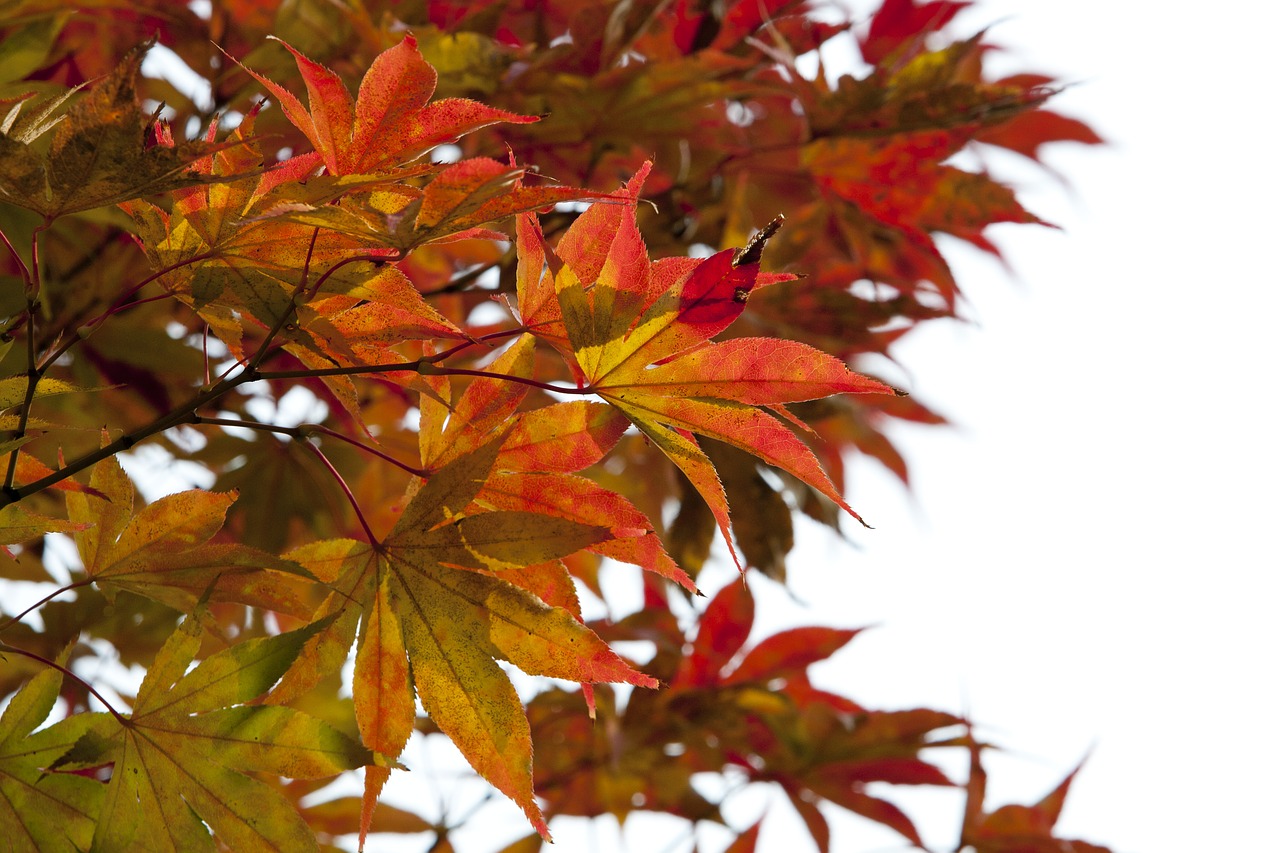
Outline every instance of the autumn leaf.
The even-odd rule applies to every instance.
[[[528,386],[497,377],[532,378],[536,337],[524,333],[485,370],[488,375],[473,379],[464,391],[447,407],[442,400],[452,397],[447,368],[443,368],[436,395],[423,395],[420,405],[423,425],[418,434],[423,465],[428,471],[471,451],[499,430],[506,433],[492,473],[475,499],[491,509],[528,510],[608,529],[610,535],[586,547],[596,553],[641,566],[695,591],[692,579],[667,555],[648,518],[627,499],[585,478],[570,475],[602,460],[621,436],[628,422],[614,407],[583,400],[569,401],[517,412],[528,393]]]
[[[293,55],[309,95],[309,110],[287,89],[246,68],[278,102],[291,122],[308,138],[330,175],[341,175],[373,172],[410,162],[434,146],[451,141],[468,132],[498,122],[533,122],[537,118],[517,115],[466,99],[448,98],[428,103],[435,89],[437,73],[420,55],[415,37],[407,34],[401,42],[377,56],[364,77],[354,104],[346,86],[334,72],[313,61],[288,44],[281,42]]]
[[[622,821],[633,811],[651,811],[685,815],[691,819],[724,822],[715,804],[702,795],[692,783],[693,770],[688,763],[668,753],[669,744],[681,743],[684,736],[678,720],[664,716],[649,700],[660,699],[661,693],[634,693],[625,709],[620,707],[613,689],[604,685],[597,690],[598,706],[595,720],[583,715],[581,697],[558,688],[542,692],[529,704],[529,715],[539,758],[534,772],[539,796],[548,802],[548,812],[563,815],[612,815]]]
[[[587,549],[604,556],[635,565],[676,582],[692,593],[698,591],[692,579],[669,555],[656,534],[649,519],[626,498],[586,478],[564,473],[494,472],[476,499],[496,509],[533,511],[607,529],[611,535],[602,541],[588,545]]]
[[[23,402],[27,394],[28,380],[26,376],[0,377],[0,411],[6,410]],[[31,399],[40,399],[55,395],[82,393],[99,389],[84,388],[65,381],[50,377],[44,377],[37,384]]]
[[[92,523],[45,516],[31,507],[31,503],[25,504],[18,502],[0,508],[0,546],[16,544],[39,538],[48,533],[72,534],[90,527]],[[56,473],[43,463],[26,453],[16,449],[31,440],[31,435],[10,443],[9,451],[18,453],[14,467],[16,483],[29,483]],[[77,491],[102,496],[95,489],[71,479],[64,479],[52,487],[63,492]],[[0,453],[0,460],[7,460],[7,456]]]
[[[990,251],[990,244],[980,237],[983,227],[995,222],[1040,223],[1038,219],[1023,209],[1010,190],[981,175],[940,164],[957,149],[963,138],[944,131],[924,131],[912,134],[905,134],[888,141],[820,140],[811,144],[803,155],[821,185],[883,222],[916,236],[931,231],[943,231],[964,238]]]
[[[754,622],[754,600],[747,585],[737,580],[724,586],[707,605],[691,640],[659,605],[602,628],[612,640],[647,640],[658,650],[647,669],[670,683],[666,691],[633,695],[620,712],[607,689],[600,690],[600,720],[592,730],[573,714],[567,693],[553,692],[536,697],[529,710],[537,743],[559,744],[558,754],[539,770],[539,789],[561,814],[612,812],[621,819],[635,808],[670,810],[688,817],[716,819],[717,809],[694,793],[688,782],[695,773],[736,768],[751,779],[779,784],[800,813],[820,849],[830,849],[830,829],[816,806],[824,800],[889,826],[915,842],[920,839],[908,815],[867,787],[873,783],[951,785],[941,770],[919,757],[923,748],[948,742],[937,735],[960,722],[955,716],[929,711],[873,712],[844,697],[815,689],[809,682],[807,668],[840,650],[858,632],[814,626],[781,631],[744,650]]]
[[[764,467],[752,456],[737,449],[707,438],[699,443],[714,465],[724,487],[734,526],[734,536],[745,562],[775,581],[786,582],[786,559],[795,542],[791,507],[782,491],[776,491],[766,478]],[[690,544],[705,543],[708,547],[714,536],[714,520],[705,509],[697,517],[705,529],[696,532]],[[833,474],[833,484],[840,485],[839,468],[832,468],[824,459],[825,465]],[[701,497],[690,495],[688,503],[701,503]],[[792,477],[783,481],[785,491],[788,485],[797,481]],[[830,503],[823,501],[824,505],[837,511]],[[812,487],[802,485],[803,489],[812,491]]]
[[[22,543],[0,575],[65,586],[0,627],[0,833],[19,850],[325,849],[346,833],[431,831],[441,853],[459,843],[473,818],[447,805],[431,819],[376,805],[414,731],[446,733],[478,772],[521,806],[535,830],[507,853],[542,849],[549,819],[658,812],[683,821],[725,823],[740,784],[713,795],[705,773],[782,789],[822,853],[842,845],[826,821],[834,808],[865,817],[920,845],[916,824],[890,793],[900,785],[952,785],[930,755],[976,746],[959,717],[933,709],[878,710],[814,683],[809,673],[860,634],[855,627],[804,626],[757,637],[754,591],[738,578],[700,608],[692,578],[722,536],[739,564],[785,582],[797,511],[838,528],[851,450],[907,475],[888,421],[940,422],[924,407],[853,371],[866,355],[889,359],[916,325],[957,314],[960,293],[940,233],[992,252],[991,224],[1038,221],[996,174],[973,168],[991,144],[1041,162],[1050,141],[1097,142],[1088,126],[1042,109],[1058,85],[1040,74],[989,79],[987,35],[949,36],[965,1],[881,0],[858,17],[822,17],[795,0],[598,4],[439,0],[408,14],[408,4],[223,0],[205,17],[172,2],[19,0],[0,27],[0,281],[0,393],[0,453],[11,469],[0,498],[0,540]],[[959,846],[991,853],[1095,848],[1053,837],[1069,779],[1040,803],[985,810],[976,758]],[[121,448],[154,442],[214,483],[147,502],[93,434],[105,427]],[[145,672],[134,707],[90,714],[96,684],[113,662]],[[844,75],[798,73],[796,61],[854,34],[866,65]],[[519,701],[508,667],[581,684]],[[616,562],[639,566],[640,609],[619,611]],[[329,777],[360,766],[364,795],[320,800]],[[152,35],[174,54],[144,68],[127,46]],[[609,616],[584,624],[579,585],[597,595]],[[734,851],[758,846],[758,826],[733,821]],[[644,643],[653,653],[634,666],[607,644]],[[61,572],[63,539],[74,539],[84,571]]]
[[[134,486],[113,456],[95,465],[90,484],[95,493],[72,493],[68,495],[69,520],[77,527],[76,540],[87,576],[111,599],[121,590],[135,592],[185,612],[210,591],[214,600],[234,600],[303,615],[309,611],[304,601],[308,585],[296,576],[306,574],[297,565],[244,545],[211,543],[236,495],[192,490],[163,497],[134,513]]]
[[[595,194],[565,186],[520,187],[523,170],[478,157],[447,165],[409,163],[423,153],[412,146],[428,146],[508,116],[468,101],[426,103],[433,75],[407,39],[366,77],[359,104],[353,109],[342,83],[328,71],[297,55],[314,93],[342,90],[349,116],[334,102],[317,100],[320,117],[303,127],[322,150],[334,151],[333,126],[349,127],[351,134],[380,133],[373,147],[348,140],[342,151],[381,151],[377,164],[344,160],[355,172],[328,162],[325,175],[313,175],[321,164],[318,153],[301,154],[267,172],[253,166],[261,156],[252,133],[259,109],[251,110],[227,139],[230,150],[199,159],[194,169],[226,183],[181,191],[172,213],[145,202],[126,203],[163,285],[197,310],[238,356],[244,313],[269,329],[280,326],[291,350],[313,368],[383,363],[379,357],[363,362],[355,346],[380,336],[383,350],[403,338],[464,337],[460,331],[424,301],[399,269],[384,262],[398,260],[423,243],[501,236],[482,227],[508,216]],[[354,416],[356,395],[349,379],[325,379]],[[255,74],[281,100],[287,114],[296,120],[302,107],[288,92]],[[384,162],[385,136],[407,144],[401,159]],[[428,178],[420,190],[403,182],[418,175]]]
[[[146,137],[152,123],[141,113],[135,89],[140,64],[150,44],[145,44],[131,51],[108,77],[96,83],[88,93],[73,103],[55,127],[47,118],[40,124],[41,132],[54,127],[47,155],[38,152],[34,137],[24,140],[0,133],[0,198],[51,219],[73,212],[101,207],[201,182],[202,178],[190,169],[193,162],[210,151],[210,146],[196,141],[172,147],[149,144]]]
[[[671,683],[673,688],[685,688],[707,686],[719,682],[721,671],[743,646],[753,626],[755,614],[754,598],[747,584],[729,582],[711,601],[702,613],[697,634],[689,654],[682,659],[680,667]]]
[[[36,853],[56,849],[87,849],[93,837],[99,808],[103,798],[103,786],[95,780],[68,773],[53,772],[46,770],[86,732],[90,719],[87,715],[76,715],[36,732],[53,709],[62,679],[61,673],[54,669],[45,669],[36,675],[13,696],[0,719],[0,830],[14,853]]]
[[[556,248],[554,285],[580,385],[619,409],[682,470],[709,505],[732,552],[727,501],[713,465],[689,434],[699,434],[728,443],[802,479],[857,517],[819,465],[811,450],[777,416],[784,404],[844,393],[893,393],[891,387],[855,373],[838,360],[800,342],[755,338],[709,343],[741,313],[754,286],[789,278],[759,273],[760,253],[776,222],[742,250],[725,250],[695,264],[650,263],[635,221],[634,205],[596,205],[575,222]],[[648,171],[646,166],[627,186],[634,200]],[[533,289],[546,286],[528,275],[521,281]],[[522,296],[522,305],[541,305],[537,296]]]
[[[1100,135],[1085,123],[1050,110],[1042,108],[1018,113],[1006,121],[981,131],[975,139],[981,142],[998,146],[1018,153],[1036,162],[1041,162],[1041,149],[1047,144],[1060,141],[1071,141],[1088,145],[1097,145],[1104,141]],[[1054,83],[1051,77],[1033,74],[1020,74],[998,80],[996,84],[1043,91]]]
[[[420,168],[429,179],[420,192],[407,187],[364,193],[352,193],[336,205],[311,204],[298,201],[284,201],[270,208],[266,215],[275,220],[323,228],[332,233],[347,235],[368,245],[393,249],[403,256],[421,245],[470,239],[506,239],[504,234],[481,227],[512,216],[562,203],[602,195],[578,188],[557,186],[523,186],[526,170],[477,156],[456,163]]]
[[[759,833],[763,818],[737,836],[725,850],[724,853],[756,853]]]
[[[608,529],[538,512],[507,510],[473,513],[468,509],[487,479],[505,436],[501,435],[435,469],[405,507],[399,522],[377,546],[343,540],[317,544],[290,555],[322,578],[332,578],[336,591],[317,612],[336,616],[330,635],[320,630],[302,671],[281,685],[293,694],[341,663],[355,635],[355,613],[361,614],[354,680],[357,721],[366,746],[392,759],[400,753],[413,729],[413,702],[409,678],[424,709],[483,777],[521,806],[537,830],[545,835],[547,827],[533,798],[531,770],[532,751],[528,724],[515,690],[494,659],[506,659],[528,673],[584,682],[618,681],[656,687],[656,682],[631,668],[569,611],[550,605],[502,576],[526,566],[549,562],[608,538]]]
[[[228,138],[229,149],[198,160],[192,167],[217,183],[180,192],[170,212],[142,199],[123,204],[162,286],[197,312],[237,356],[242,355],[243,329],[254,323],[267,328],[296,318],[295,331],[284,336],[294,345],[325,357],[334,349],[325,317],[299,295],[304,285],[312,285],[305,297],[341,295],[378,302],[390,290],[405,277],[396,268],[383,266],[388,250],[364,244],[346,235],[330,231],[318,233],[315,227],[264,214],[279,203],[272,191],[306,178],[314,166],[302,170],[292,161],[265,173],[258,165],[262,154],[253,140],[257,109],[250,111]],[[415,311],[433,334],[459,337],[462,333],[424,304]],[[321,194],[326,202],[371,181],[344,183]],[[317,189],[313,181],[306,197],[313,200]],[[402,297],[396,307],[406,307]]]
[[[265,692],[293,661],[306,639],[325,626],[320,622],[294,632],[244,641],[214,654],[187,672],[204,636],[198,617],[188,617],[162,648],[141,684],[131,716],[83,715],[93,726],[60,761],[60,766],[73,767],[115,762],[93,841],[93,850],[214,851],[210,829],[220,842],[236,850],[318,850],[314,836],[293,807],[269,785],[245,774],[258,772],[294,778],[323,778],[369,763],[369,753],[324,723],[294,710],[278,706],[244,704]]]
[[[933,0],[919,4],[914,0],[886,0],[872,17],[867,33],[859,42],[863,57],[868,63],[880,64],[906,53],[917,51],[923,47],[925,36],[942,28],[959,12],[972,3],[949,0]]]
[[[1054,830],[1072,783],[1083,766],[1083,761],[1042,799],[1033,805],[1007,804],[987,813],[984,808],[987,776],[981,761],[983,745],[971,740],[969,744],[970,756],[970,774],[961,843],[969,845],[978,853],[1111,853],[1109,848],[1078,840],[1058,838]]]
[[[303,814],[309,826],[319,834],[331,837],[347,834],[360,822],[362,805],[361,798],[352,796],[328,800],[305,809]],[[433,825],[414,812],[384,803],[380,805],[367,831],[373,833],[383,832],[394,833],[417,833],[432,830]]]

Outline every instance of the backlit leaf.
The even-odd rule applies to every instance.
[[[233,706],[257,697],[278,679],[319,624],[295,632],[243,642],[211,656],[184,675],[202,639],[198,621],[190,616],[163,647],[139,690],[132,714],[125,721],[99,714],[94,738],[85,737],[67,757],[69,763],[115,761],[93,842],[93,850],[145,849],[178,851],[215,849],[205,823],[222,843],[239,850],[317,850],[314,837],[293,807],[267,784],[242,774],[251,770],[300,778],[328,777],[368,762],[368,753],[321,721],[280,706]]]
[[[103,798],[103,786],[95,780],[71,774],[45,770],[83,735],[89,719],[85,714],[69,718],[33,734],[53,709],[62,677],[57,670],[45,669],[28,682],[10,701],[0,720],[0,829],[11,849],[18,853],[36,853],[57,849],[87,848],[93,836],[99,808]]]
[[[48,154],[37,153],[34,146],[0,134],[0,197],[52,219],[71,212],[101,207],[197,183],[203,179],[191,169],[192,163],[210,149],[204,143],[187,143],[174,147],[148,144],[146,137],[151,122],[141,113],[135,88],[139,68],[149,44],[134,49],[108,77],[94,84],[86,94],[72,104],[54,130]]]
[[[483,486],[505,436],[500,434],[483,446],[456,456],[432,473],[406,506],[399,521],[377,549],[352,543],[342,548],[318,545],[293,557],[323,576],[333,576],[335,589],[364,614],[355,668],[356,716],[367,745],[395,757],[408,735],[408,672],[422,706],[482,776],[522,807],[536,829],[547,830],[533,797],[529,730],[520,701],[494,658],[509,660],[527,672],[583,682],[618,681],[653,687],[657,683],[631,668],[569,611],[546,603],[524,588],[503,579],[502,574],[550,561],[608,539],[608,529],[549,514],[502,510],[472,514],[466,509]],[[341,563],[325,571],[314,561],[324,555]],[[307,664],[335,667],[343,660],[336,655]],[[324,612],[341,605],[335,597]]]
[[[245,545],[213,543],[209,541],[219,530],[236,495],[192,490],[163,497],[133,514],[133,485],[112,456],[96,465],[90,484],[98,494],[72,493],[67,497],[70,521],[87,528],[76,535],[86,573],[111,599],[120,589],[135,592],[184,611],[210,590],[214,600],[236,600],[290,612],[308,613],[301,589],[288,575],[303,574],[297,565]]]

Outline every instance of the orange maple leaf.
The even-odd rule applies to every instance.
[[[451,141],[468,132],[499,122],[530,123],[537,117],[516,115],[469,99],[447,98],[428,103],[436,88],[437,72],[422,58],[413,35],[406,35],[402,42],[377,56],[363,79],[355,102],[339,75],[282,41],[294,57],[309,94],[309,109],[286,88],[247,68],[278,102],[290,121],[311,141],[316,153],[306,156],[323,164],[331,175],[346,175],[379,171],[413,160],[433,147]]]
[[[670,259],[651,263],[635,221],[635,200],[648,172],[648,164],[628,183],[629,204],[595,204],[570,227],[554,252],[542,248],[550,274],[536,276],[530,263],[518,279],[524,323],[564,351],[582,389],[596,394],[623,413],[682,470],[709,505],[733,556],[727,500],[713,466],[691,435],[698,434],[726,442],[804,480],[858,519],[810,450],[781,419],[793,420],[782,405],[842,393],[895,393],[890,386],[851,371],[842,361],[803,343],[767,338],[741,338],[713,344],[709,339],[726,329],[741,313],[754,287],[794,278],[759,271],[760,252],[779,223],[775,221],[742,250],[727,249],[705,259]],[[519,244],[539,252],[537,233],[524,233]],[[537,225],[529,218],[524,227],[532,231]]]

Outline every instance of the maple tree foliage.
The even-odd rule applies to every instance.
[[[794,627],[748,645],[756,603],[745,581],[700,592],[698,580],[717,540],[735,566],[785,584],[796,512],[835,528],[862,520],[844,500],[844,456],[864,452],[908,480],[887,421],[942,422],[922,404],[857,369],[922,322],[955,315],[959,291],[935,238],[945,233],[992,253],[989,225],[1040,222],[992,175],[956,166],[953,155],[999,148],[1036,161],[1044,144],[1100,141],[1086,125],[1045,109],[1055,81],[1032,73],[990,79],[985,33],[961,38],[952,20],[970,3],[890,0],[835,23],[798,0],[724,2],[214,2],[0,2],[0,400],[0,580],[43,583],[36,603],[0,612],[0,831],[14,850],[311,850],[353,833],[429,831],[448,850],[450,826],[376,801],[415,732],[448,737],[480,776],[522,809],[534,832],[507,850],[534,851],[549,837],[548,820],[654,811],[723,825],[722,803],[698,791],[696,773],[730,774],[780,788],[822,852],[834,844],[824,811],[846,809],[923,846],[917,826],[885,790],[897,785],[962,788],[967,803],[956,844],[981,853],[1104,850],[1053,831],[1073,774],[1036,805],[986,809],[982,743],[962,716],[930,709],[877,710],[816,686],[808,671],[857,637],[849,627]],[[207,485],[144,500],[149,484],[119,459],[136,448],[159,452]],[[851,75],[801,74],[801,58],[852,33],[863,65]],[[633,566],[643,579],[643,606],[618,614],[599,572],[604,561]],[[204,95],[177,88],[178,75],[140,73],[156,42],[208,86]],[[504,664],[561,681],[523,702]],[[954,780],[928,757],[939,748],[970,756],[968,780]],[[361,770],[364,797],[324,796],[329,779]],[[731,851],[755,850],[760,822],[737,832]],[[647,642],[653,657],[633,661],[611,644]],[[578,595],[590,593],[614,616],[591,620]],[[145,673],[135,680],[102,677],[112,661]]]

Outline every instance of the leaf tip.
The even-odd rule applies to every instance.
[[[781,227],[785,219],[784,214],[778,214],[749,240],[746,246],[736,253],[732,261],[732,266],[736,268],[760,262],[765,244]]]
[[[358,850],[363,853],[367,836],[372,824],[372,818],[375,811],[380,793],[390,775],[390,767],[378,765],[370,765],[365,767],[365,789],[362,798]]]

